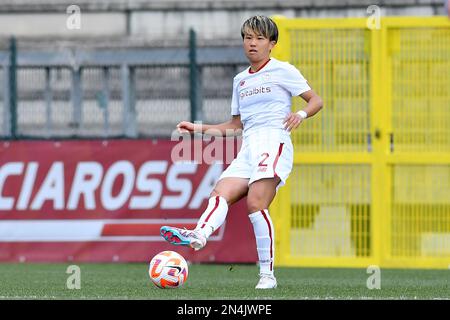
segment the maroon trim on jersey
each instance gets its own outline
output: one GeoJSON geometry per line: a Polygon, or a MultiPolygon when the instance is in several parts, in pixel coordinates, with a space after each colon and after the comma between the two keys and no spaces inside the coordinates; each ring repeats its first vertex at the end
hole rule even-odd
{"type": "Polygon", "coordinates": [[[200,227],[203,228],[205,226],[208,221],[210,217],[215,211],[218,208],[220,199],[219,200],[219,196],[216,196],[216,200],[215,205],[211,212],[209,213],[202,226],[200,227]]]}
{"type": "Polygon", "coordinates": [[[271,60],[270,58],[268,61],[267,61],[255,71],[252,70],[250,66],[249,69],[249,73],[252,74],[256,73],[258,72],[268,64],[271,60]]]}
{"type": "Polygon", "coordinates": [[[278,177],[277,172],[276,174],[276,169],[277,163],[279,159],[279,158],[281,155],[284,144],[285,143],[280,143],[278,153],[276,157],[273,165],[274,177],[278,177]]]}
{"type": "Polygon", "coordinates": [[[270,271],[273,271],[273,252],[272,248],[273,244],[272,230],[271,226],[272,227],[270,220],[268,218],[265,210],[261,210],[261,212],[268,226],[270,241],[270,261],[271,259],[270,267],[270,271]]]}

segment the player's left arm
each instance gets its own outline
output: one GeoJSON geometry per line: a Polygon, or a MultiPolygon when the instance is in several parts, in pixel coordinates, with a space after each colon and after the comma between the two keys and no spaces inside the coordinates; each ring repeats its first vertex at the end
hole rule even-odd
{"type": "Polygon", "coordinates": [[[292,112],[288,114],[284,121],[285,129],[289,131],[295,129],[300,125],[302,121],[313,116],[321,110],[323,106],[323,99],[319,96],[311,89],[299,95],[307,102],[306,107],[302,110],[296,113],[292,112]]]}

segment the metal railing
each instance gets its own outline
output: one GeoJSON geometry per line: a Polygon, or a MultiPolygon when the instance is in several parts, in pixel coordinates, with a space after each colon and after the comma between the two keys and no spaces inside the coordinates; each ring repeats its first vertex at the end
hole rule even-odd
{"type": "Polygon", "coordinates": [[[191,48],[180,48],[86,51],[61,50],[53,52],[16,52],[13,40],[10,52],[0,52],[0,115],[3,126],[1,134],[4,139],[37,138],[111,138],[168,137],[180,120],[213,122],[226,121],[230,116],[230,107],[233,76],[248,64],[241,47],[221,47],[197,48],[195,44],[195,35],[191,33],[191,48]],[[17,89],[13,90],[16,82],[17,89]]]}

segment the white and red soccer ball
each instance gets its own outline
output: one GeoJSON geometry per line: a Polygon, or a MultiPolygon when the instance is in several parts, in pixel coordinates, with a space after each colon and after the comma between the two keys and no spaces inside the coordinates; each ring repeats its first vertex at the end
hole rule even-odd
{"type": "Polygon", "coordinates": [[[183,257],[176,252],[172,251],[163,251],[154,256],[151,261],[149,267],[149,275],[151,280],[157,287],[162,288],[178,288],[182,286],[186,281],[188,277],[188,267],[187,263],[183,257]]]}

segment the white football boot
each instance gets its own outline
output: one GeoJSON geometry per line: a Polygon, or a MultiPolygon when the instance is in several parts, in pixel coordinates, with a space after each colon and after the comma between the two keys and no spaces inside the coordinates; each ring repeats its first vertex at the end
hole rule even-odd
{"type": "Polygon", "coordinates": [[[260,279],[258,283],[255,288],[256,289],[273,289],[277,287],[277,283],[276,279],[273,275],[261,274],[260,275],[260,279]]]}

